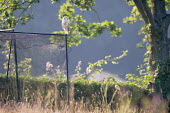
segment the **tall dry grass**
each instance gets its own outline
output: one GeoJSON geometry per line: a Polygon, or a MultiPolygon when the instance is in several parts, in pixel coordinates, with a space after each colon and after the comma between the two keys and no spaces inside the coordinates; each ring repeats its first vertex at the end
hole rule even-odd
{"type": "Polygon", "coordinates": [[[7,99],[9,100],[6,102],[0,102],[0,113],[166,113],[167,107],[167,103],[162,101],[159,95],[154,95],[151,97],[145,97],[141,100],[142,106],[138,107],[140,106],[133,105],[131,99],[134,97],[130,93],[120,89],[115,90],[110,101],[108,101],[107,96],[107,86],[101,88],[101,96],[100,100],[97,94],[92,96],[93,97],[91,100],[87,100],[84,98],[77,100],[74,99],[74,86],[75,85],[71,84],[70,91],[70,103],[68,106],[67,99],[61,98],[57,89],[57,84],[58,83],[54,82],[54,87],[48,87],[48,89],[47,93],[43,94],[39,93],[44,89],[40,86],[39,85],[35,93],[30,94],[30,93],[23,95],[25,96],[23,101],[18,103],[17,102],[12,100],[7,99]],[[99,99],[99,100],[96,101],[96,99],[99,99]],[[117,95],[119,96],[114,96],[117,95]]]}
{"type": "Polygon", "coordinates": [[[119,103],[117,103],[117,105],[116,109],[110,109],[110,107],[108,106],[95,107],[93,106],[89,107],[88,103],[78,102],[70,102],[70,106],[68,106],[66,102],[63,102],[60,109],[58,107],[54,107],[46,106],[47,107],[42,106],[40,102],[38,103],[31,104],[27,103],[17,103],[9,102],[5,104],[1,103],[0,112],[1,113],[166,113],[166,109],[165,106],[160,106],[159,110],[158,111],[154,111],[146,109],[147,110],[143,109],[139,110],[136,108],[131,106],[130,101],[131,103],[130,99],[127,99],[126,101],[119,103]]]}

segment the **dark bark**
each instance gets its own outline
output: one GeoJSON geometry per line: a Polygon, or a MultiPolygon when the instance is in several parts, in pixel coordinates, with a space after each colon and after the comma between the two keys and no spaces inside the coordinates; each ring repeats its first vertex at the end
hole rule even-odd
{"type": "Polygon", "coordinates": [[[151,9],[150,9],[146,0],[141,0],[143,7],[148,19],[150,24],[154,27],[155,27],[155,24],[153,16],[151,12],[151,9]]]}
{"type": "MultiPolygon", "coordinates": [[[[165,0],[153,0],[153,10],[152,8],[154,20],[157,25],[161,25],[161,24],[163,21],[163,20],[166,16],[165,2],[165,0]]],[[[161,26],[157,26],[159,27],[161,26]]]]}
{"type": "MultiPolygon", "coordinates": [[[[152,56],[151,60],[155,61],[155,65],[153,65],[153,67],[152,71],[154,71],[156,70],[156,66],[160,64],[164,64],[165,65],[169,60],[169,48],[168,43],[169,45],[168,36],[168,29],[170,22],[170,16],[166,14],[165,4],[165,0],[153,0],[153,14],[154,22],[156,27],[155,28],[151,28],[151,48],[152,46],[151,51],[152,51],[151,56],[152,56]]],[[[167,71],[169,71],[168,69],[167,71]]]]}
{"type": "Polygon", "coordinates": [[[154,72],[156,69],[158,64],[160,63],[164,63],[168,61],[169,59],[169,50],[168,43],[169,43],[168,39],[167,35],[168,37],[168,27],[166,27],[162,25],[159,25],[161,26],[156,28],[158,29],[151,28],[151,36],[149,37],[149,41],[148,39],[151,48],[150,59],[149,57],[149,62],[151,69],[152,74],[154,74],[154,72]]]}
{"type": "Polygon", "coordinates": [[[134,2],[138,10],[142,16],[143,20],[144,20],[145,24],[149,24],[149,19],[148,21],[147,15],[142,4],[141,0],[134,0],[134,2]]]}

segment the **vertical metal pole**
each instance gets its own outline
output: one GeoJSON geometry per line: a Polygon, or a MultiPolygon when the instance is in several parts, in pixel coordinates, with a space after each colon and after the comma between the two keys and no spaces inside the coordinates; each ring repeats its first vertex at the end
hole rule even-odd
{"type": "Polygon", "coordinates": [[[67,74],[66,72],[67,78],[67,100],[68,98],[67,103],[69,106],[70,102],[70,87],[69,78],[68,65],[68,38],[67,40],[68,36],[67,33],[65,39],[66,37],[65,41],[66,39],[66,66],[67,74]]]}
{"type": "Polygon", "coordinates": [[[7,82],[9,77],[8,74],[9,76],[9,70],[10,62],[11,50],[12,44],[12,40],[10,40],[10,47],[8,59],[7,70],[7,82]]]}
{"type": "Polygon", "coordinates": [[[18,73],[18,67],[17,56],[16,43],[16,38],[14,41],[14,48],[15,62],[15,67],[16,75],[16,79],[17,93],[17,101],[19,102],[21,98],[20,97],[20,87],[18,73]]]}

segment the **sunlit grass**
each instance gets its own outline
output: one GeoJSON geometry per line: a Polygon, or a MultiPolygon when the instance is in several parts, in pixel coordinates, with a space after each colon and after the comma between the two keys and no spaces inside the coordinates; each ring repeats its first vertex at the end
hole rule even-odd
{"type": "Polygon", "coordinates": [[[27,95],[27,99],[22,102],[18,102],[18,103],[15,101],[9,100],[5,103],[6,102],[0,102],[0,113],[166,113],[166,103],[162,101],[160,101],[160,99],[158,95],[150,97],[146,97],[142,99],[142,105],[141,106],[133,105],[132,101],[131,101],[133,97],[129,92],[123,91],[119,88],[114,92],[110,101],[107,100],[107,86],[102,88],[101,87],[101,92],[102,98],[97,98],[100,96],[97,94],[92,96],[92,100],[86,100],[83,98],[76,100],[74,98],[74,89],[73,85],[71,85],[70,92],[70,103],[68,106],[67,99],[63,100],[63,98],[61,99],[55,87],[47,92],[47,94],[43,97],[39,92],[40,88],[35,94],[29,95],[27,95]],[[96,102],[96,99],[100,99],[98,100],[96,102]],[[31,98],[32,96],[32,99],[28,99],[31,98]]]}
{"type": "Polygon", "coordinates": [[[166,113],[166,109],[165,106],[161,106],[163,107],[158,109],[160,110],[154,111],[153,111],[150,109],[140,109],[140,110],[136,108],[131,106],[130,101],[131,103],[130,99],[129,99],[125,101],[120,103],[117,103],[117,105],[116,109],[110,109],[110,107],[109,106],[93,107],[89,107],[88,103],[70,102],[70,104],[69,106],[65,103],[60,106],[61,107],[60,109],[57,107],[47,107],[49,106],[44,107],[39,103],[30,104],[28,103],[7,103],[5,104],[1,103],[0,112],[1,113],[13,113],[11,112],[20,113],[166,113]]]}

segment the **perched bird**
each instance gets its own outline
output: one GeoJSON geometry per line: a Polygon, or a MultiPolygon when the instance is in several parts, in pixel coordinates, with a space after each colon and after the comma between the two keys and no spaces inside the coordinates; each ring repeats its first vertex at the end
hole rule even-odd
{"type": "Polygon", "coordinates": [[[65,15],[62,19],[62,27],[64,30],[67,35],[69,33],[69,29],[70,23],[69,18],[66,16],[65,15]]]}

